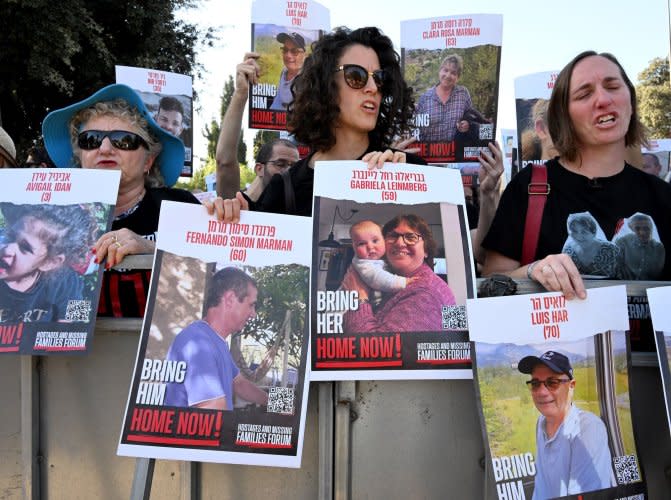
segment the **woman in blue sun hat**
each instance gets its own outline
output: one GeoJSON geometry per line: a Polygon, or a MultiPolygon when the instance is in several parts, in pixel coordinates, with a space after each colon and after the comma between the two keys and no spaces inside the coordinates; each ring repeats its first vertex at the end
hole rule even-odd
{"type": "MultiPolygon", "coordinates": [[[[43,122],[44,143],[50,156],[58,167],[76,167],[119,170],[121,174],[112,230],[102,235],[93,246],[98,263],[104,261],[107,269],[120,263],[126,255],[153,253],[161,203],[164,200],[199,203],[189,191],[171,188],[178,178],[183,165],[184,147],[181,140],[160,128],[147,110],[139,95],[127,85],[115,84],[103,88],[84,100],[50,113],[43,122]]],[[[135,291],[141,288],[148,290],[149,271],[139,271],[129,274],[112,273],[106,278],[110,289],[117,290],[119,297],[107,297],[104,282],[99,313],[114,316],[143,316],[146,299],[135,291]],[[138,300],[125,300],[128,294],[138,300]]]]}

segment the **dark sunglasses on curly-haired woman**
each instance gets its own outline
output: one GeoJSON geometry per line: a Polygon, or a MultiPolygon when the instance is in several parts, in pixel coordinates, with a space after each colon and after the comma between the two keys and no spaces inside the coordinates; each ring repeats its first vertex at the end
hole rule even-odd
{"type": "Polygon", "coordinates": [[[335,72],[343,71],[345,80],[348,86],[354,89],[360,89],[365,87],[368,81],[369,77],[372,77],[378,89],[382,89],[387,80],[388,74],[385,70],[381,69],[370,72],[360,65],[354,64],[346,64],[337,68],[335,72]]]}

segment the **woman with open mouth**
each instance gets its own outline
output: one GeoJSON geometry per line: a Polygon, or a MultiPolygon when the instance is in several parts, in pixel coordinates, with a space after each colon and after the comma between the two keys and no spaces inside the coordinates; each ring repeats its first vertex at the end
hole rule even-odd
{"type": "Polygon", "coordinates": [[[408,131],[413,109],[411,90],[404,81],[400,66],[400,59],[390,39],[373,26],[350,31],[346,28],[337,28],[313,44],[311,54],[306,57],[302,70],[295,78],[292,88],[294,99],[288,110],[288,128],[298,142],[309,146],[310,154],[292,166],[288,174],[292,193],[286,192],[282,175],[275,175],[257,202],[250,204],[239,194],[232,200],[215,199],[214,206],[218,217],[227,222],[237,222],[241,209],[309,216],[312,212],[312,200],[315,162],[330,160],[362,160],[368,162],[369,168],[381,167],[385,161],[426,164],[420,157],[388,148],[394,138],[408,131]]]}
{"type": "MultiPolygon", "coordinates": [[[[549,161],[532,176],[532,167],[528,166],[513,179],[502,196],[495,218],[483,244],[487,251],[483,274],[505,273],[513,277],[533,279],[549,291],[562,291],[567,298],[586,298],[583,278],[572,258],[561,251],[569,237],[567,222],[572,214],[586,213],[592,216],[610,242],[622,228],[624,220],[639,212],[648,216],[657,229],[664,247],[671,245],[671,186],[660,179],[651,176],[627,163],[625,154],[628,147],[638,148],[646,143],[646,132],[639,119],[634,86],[615,57],[611,54],[588,51],[577,55],[559,74],[552,92],[548,109],[548,125],[551,138],[559,156],[549,161]],[[544,207],[534,208],[535,199],[544,202],[544,207]]],[[[660,260],[657,275],[648,279],[671,280],[671,262],[667,253],[653,257],[660,260]]],[[[615,263],[600,262],[600,266],[614,267],[615,263]]],[[[601,274],[593,270],[587,270],[585,274],[601,274]]],[[[610,258],[617,258],[614,252],[610,258]]]]}

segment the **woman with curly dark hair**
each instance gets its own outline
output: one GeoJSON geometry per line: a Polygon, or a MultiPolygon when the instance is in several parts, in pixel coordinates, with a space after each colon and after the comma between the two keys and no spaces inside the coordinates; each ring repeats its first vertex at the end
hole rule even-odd
{"type": "Polygon", "coordinates": [[[240,209],[311,216],[315,161],[331,160],[362,160],[368,162],[369,168],[381,167],[385,161],[425,164],[419,157],[389,148],[392,140],[407,131],[413,110],[411,91],[403,79],[399,58],[390,39],[373,26],[351,31],[341,26],[312,45],[312,53],[306,59],[300,74],[296,77],[292,88],[294,99],[288,110],[288,128],[299,142],[310,146],[311,153],[292,167],[289,172],[289,179],[295,195],[293,209],[288,205],[284,181],[281,175],[275,175],[257,203],[248,203],[240,193],[232,200],[217,199],[214,205],[219,217],[226,221],[237,221],[240,209]]]}

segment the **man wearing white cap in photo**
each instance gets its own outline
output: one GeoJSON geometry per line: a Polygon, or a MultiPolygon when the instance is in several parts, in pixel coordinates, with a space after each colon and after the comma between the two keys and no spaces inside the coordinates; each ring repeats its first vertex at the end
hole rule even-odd
{"type": "Polygon", "coordinates": [[[522,373],[531,374],[532,379],[526,382],[530,390],[534,404],[540,413],[536,428],[536,470],[533,500],[541,500],[592,491],[616,486],[606,428],[601,419],[592,413],[578,408],[572,403],[576,382],[573,377],[573,369],[569,360],[565,355],[555,351],[548,351],[540,356],[525,356],[518,364],[518,370],[522,373]]]}
{"type": "Polygon", "coordinates": [[[302,35],[294,32],[288,33],[283,32],[277,35],[276,39],[279,43],[283,44],[281,48],[284,66],[281,73],[275,97],[269,109],[280,111],[285,111],[289,103],[293,101],[293,96],[291,92],[291,84],[294,78],[302,68],[305,56],[305,41],[302,35]]]}
{"type": "Polygon", "coordinates": [[[16,156],[16,150],[14,142],[4,129],[0,126],[0,168],[10,168],[17,167],[16,156]]]}

